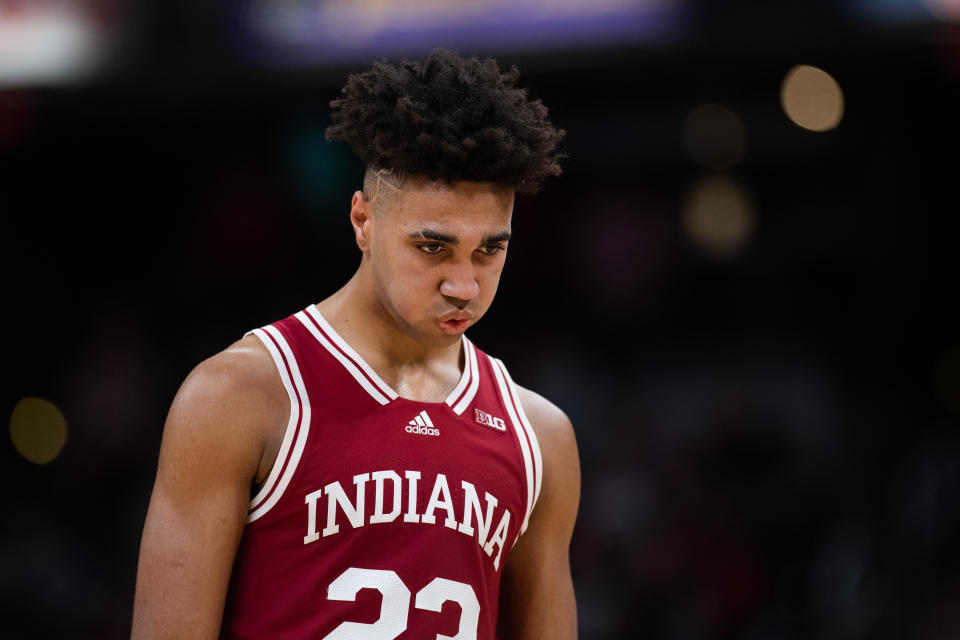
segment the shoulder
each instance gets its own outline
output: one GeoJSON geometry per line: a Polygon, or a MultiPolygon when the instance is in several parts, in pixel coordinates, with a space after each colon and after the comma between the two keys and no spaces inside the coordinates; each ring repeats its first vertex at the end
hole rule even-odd
{"type": "Polygon", "coordinates": [[[286,401],[286,395],[271,355],[257,337],[249,335],[220,352],[198,364],[188,375],[180,389],[174,402],[188,405],[191,409],[203,408],[240,414],[259,405],[267,405],[286,401]]]}
{"type": "Polygon", "coordinates": [[[516,387],[525,413],[535,433],[542,456],[542,480],[526,533],[518,544],[519,558],[514,561],[513,570],[535,574],[550,562],[564,564],[578,510],[581,478],[579,459],[573,427],[565,413],[550,401],[528,389],[516,387]]]}
{"type": "Polygon", "coordinates": [[[544,464],[545,468],[559,464],[563,466],[574,464],[579,467],[576,441],[572,423],[565,413],[552,402],[532,390],[516,385],[518,396],[525,413],[535,433],[545,460],[544,464]]]}
{"type": "Polygon", "coordinates": [[[232,455],[247,461],[255,461],[255,475],[259,476],[264,454],[268,454],[288,417],[289,401],[271,355],[256,336],[248,335],[222,351],[198,364],[187,376],[173,400],[164,430],[164,440],[174,439],[195,445],[199,449],[214,449],[226,456],[232,455]]]}
{"type": "MultiPolygon", "coordinates": [[[[575,514],[580,488],[580,456],[577,450],[577,442],[570,419],[560,408],[539,394],[517,385],[517,394],[539,444],[543,467],[543,482],[537,511],[544,512],[544,503],[549,504],[554,503],[558,498],[561,502],[572,501],[569,505],[560,508],[560,511],[569,511],[571,507],[575,514]]],[[[555,511],[551,506],[547,511],[555,511]]]]}

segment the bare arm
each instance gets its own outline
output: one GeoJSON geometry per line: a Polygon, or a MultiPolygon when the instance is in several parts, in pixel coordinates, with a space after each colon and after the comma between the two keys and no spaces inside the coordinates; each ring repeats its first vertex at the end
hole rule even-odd
{"type": "Polygon", "coordinates": [[[271,435],[285,424],[289,407],[285,402],[286,395],[268,353],[254,336],[249,336],[227,350],[201,363],[186,379],[173,402],[165,424],[156,479],[142,536],[134,608],[132,637],[136,639],[173,638],[217,638],[232,566],[244,526],[253,482],[262,475],[273,440],[271,435]]]}
{"type": "Polygon", "coordinates": [[[535,393],[520,388],[520,399],[538,438],[543,458],[543,478],[540,496],[529,522],[528,528],[510,554],[502,579],[498,628],[504,640],[572,639],[577,637],[576,606],[569,561],[569,547],[579,502],[580,474],[576,443],[570,421],[559,409],[535,393]]]}

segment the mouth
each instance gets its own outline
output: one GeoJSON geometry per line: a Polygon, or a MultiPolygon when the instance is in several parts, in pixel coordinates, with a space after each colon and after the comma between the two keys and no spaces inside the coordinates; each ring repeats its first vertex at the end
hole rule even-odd
{"type": "Polygon", "coordinates": [[[439,325],[445,332],[452,335],[462,333],[471,323],[473,316],[470,312],[462,310],[446,314],[439,319],[439,325]]]}

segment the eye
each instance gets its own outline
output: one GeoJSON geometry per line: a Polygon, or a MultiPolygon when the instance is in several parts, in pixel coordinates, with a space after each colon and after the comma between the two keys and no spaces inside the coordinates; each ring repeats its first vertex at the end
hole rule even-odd
{"type": "Polygon", "coordinates": [[[430,254],[437,254],[443,249],[443,245],[439,243],[422,243],[417,245],[417,248],[425,253],[430,254]]]}
{"type": "Polygon", "coordinates": [[[505,247],[501,245],[487,245],[478,249],[485,255],[489,256],[493,256],[502,251],[505,251],[505,247]]]}

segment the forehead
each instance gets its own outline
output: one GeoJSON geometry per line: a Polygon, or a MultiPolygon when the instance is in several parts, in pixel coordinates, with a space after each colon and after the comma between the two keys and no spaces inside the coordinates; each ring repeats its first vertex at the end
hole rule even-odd
{"type": "Polygon", "coordinates": [[[464,181],[451,183],[435,182],[420,178],[407,178],[388,214],[390,222],[404,228],[424,227],[429,226],[466,234],[472,232],[487,234],[493,231],[509,231],[514,201],[514,190],[490,183],[464,181]]]}

